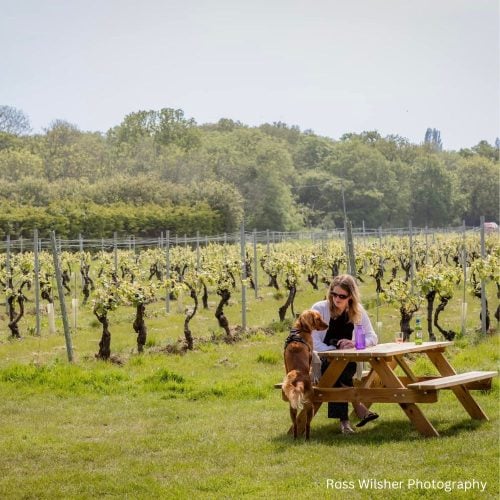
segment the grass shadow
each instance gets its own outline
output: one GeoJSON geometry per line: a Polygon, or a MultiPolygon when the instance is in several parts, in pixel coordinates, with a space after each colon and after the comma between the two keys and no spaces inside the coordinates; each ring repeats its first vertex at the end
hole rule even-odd
{"type": "Polygon", "coordinates": [[[473,431],[478,429],[487,422],[484,421],[474,420],[467,417],[465,417],[459,421],[455,421],[449,425],[445,425],[450,422],[449,420],[441,421],[439,426],[436,427],[441,437],[450,437],[458,435],[467,432],[473,431]]]}
{"type": "MultiPolygon", "coordinates": [[[[372,426],[368,425],[362,429],[356,429],[356,433],[349,435],[343,435],[340,430],[338,420],[333,418],[330,422],[312,425],[310,443],[332,444],[338,446],[345,443],[348,447],[353,444],[380,445],[400,442],[409,443],[428,439],[432,439],[421,435],[413,426],[409,420],[404,419],[378,420],[372,426]]],[[[466,418],[449,426],[449,420],[432,423],[439,433],[438,439],[455,436],[479,429],[483,422],[466,418]]],[[[271,437],[271,441],[280,448],[292,445],[298,445],[305,442],[303,435],[294,441],[293,435],[287,433],[287,428],[284,431],[271,437]]]]}

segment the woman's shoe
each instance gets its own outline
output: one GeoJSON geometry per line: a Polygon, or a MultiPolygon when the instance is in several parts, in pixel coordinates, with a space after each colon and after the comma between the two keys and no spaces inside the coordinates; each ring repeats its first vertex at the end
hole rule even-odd
{"type": "Polygon", "coordinates": [[[368,411],[365,416],[361,419],[359,423],[356,424],[356,427],[362,427],[368,423],[369,422],[378,418],[379,416],[378,414],[374,412],[368,411]]]}
{"type": "Polygon", "coordinates": [[[340,426],[341,432],[341,433],[346,435],[355,433],[354,429],[352,428],[348,420],[345,422],[341,422],[340,426]]]}

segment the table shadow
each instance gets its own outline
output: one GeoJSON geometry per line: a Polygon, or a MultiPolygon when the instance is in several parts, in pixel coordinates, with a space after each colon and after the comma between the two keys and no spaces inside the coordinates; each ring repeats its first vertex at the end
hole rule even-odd
{"type": "MultiPolygon", "coordinates": [[[[369,423],[361,429],[355,428],[355,422],[351,422],[356,433],[347,436],[341,433],[338,420],[334,419],[330,422],[323,422],[316,425],[312,424],[310,442],[317,442],[325,444],[354,443],[364,443],[368,445],[375,444],[400,442],[407,443],[429,439],[442,439],[448,437],[452,437],[478,429],[485,422],[471,419],[466,417],[462,420],[457,421],[443,420],[432,423],[440,435],[437,437],[425,437],[420,434],[407,419],[393,419],[384,421],[382,415],[376,421],[369,423]]],[[[304,436],[300,436],[295,441],[292,435],[287,433],[288,429],[284,428],[282,432],[275,435],[271,438],[277,445],[286,445],[305,442],[304,436]]]]}

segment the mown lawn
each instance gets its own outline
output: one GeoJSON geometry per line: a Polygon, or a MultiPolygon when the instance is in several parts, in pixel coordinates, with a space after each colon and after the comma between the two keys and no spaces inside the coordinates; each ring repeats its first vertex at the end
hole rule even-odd
{"type": "MultiPolygon", "coordinates": [[[[340,434],[336,424],[327,420],[324,410],[314,419],[311,442],[294,441],[286,434],[289,424],[287,407],[272,385],[282,378],[281,345],[276,336],[258,335],[234,345],[211,345],[183,356],[152,353],[131,356],[123,366],[117,366],[90,360],[71,365],[61,361],[42,366],[13,364],[0,370],[0,498],[243,498],[499,498],[498,474],[498,380],[490,393],[473,392],[490,418],[490,422],[472,422],[450,391],[442,391],[438,403],[424,406],[425,412],[441,434],[440,438],[423,438],[414,429],[398,406],[374,405],[382,417],[349,437],[340,434]],[[451,494],[441,489],[407,487],[411,479],[426,481],[481,481],[486,483],[486,491],[463,492],[455,488],[451,494]],[[362,489],[357,481],[371,479],[401,482],[401,489],[377,488],[362,489]],[[345,489],[327,489],[327,480],[344,482],[345,489]]],[[[467,348],[467,357],[460,348],[451,349],[457,369],[494,369],[498,361],[498,337],[490,337],[485,341],[467,348]]]]}

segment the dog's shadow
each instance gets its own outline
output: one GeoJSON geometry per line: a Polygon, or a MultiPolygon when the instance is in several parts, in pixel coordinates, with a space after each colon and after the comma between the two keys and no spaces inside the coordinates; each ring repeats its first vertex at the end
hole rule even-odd
{"type": "MultiPolygon", "coordinates": [[[[330,422],[312,423],[309,443],[333,444],[337,446],[343,443],[347,445],[355,443],[369,445],[400,442],[408,443],[430,438],[422,436],[411,424],[407,419],[393,419],[385,421],[381,418],[374,423],[370,423],[361,429],[356,429],[355,434],[345,435],[341,433],[338,420],[334,419],[330,422]]],[[[483,422],[465,418],[464,420],[451,422],[447,419],[433,424],[440,434],[436,439],[451,437],[470,432],[480,427],[483,422]]],[[[301,444],[306,443],[304,436],[300,436],[295,440],[286,428],[281,432],[273,436],[271,440],[281,447],[291,444],[301,444]]]]}

